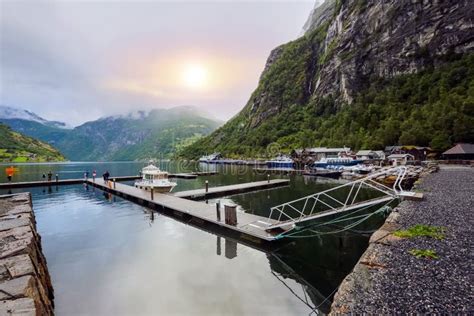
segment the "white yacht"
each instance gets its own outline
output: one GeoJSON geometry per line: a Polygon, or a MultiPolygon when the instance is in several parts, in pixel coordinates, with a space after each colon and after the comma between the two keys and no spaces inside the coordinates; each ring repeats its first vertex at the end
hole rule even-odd
{"type": "Polygon", "coordinates": [[[161,170],[151,163],[149,165],[143,168],[141,174],[143,178],[135,182],[135,187],[148,191],[152,190],[157,193],[162,193],[171,192],[172,190],[177,184],[168,180],[168,173],[161,170]]]}

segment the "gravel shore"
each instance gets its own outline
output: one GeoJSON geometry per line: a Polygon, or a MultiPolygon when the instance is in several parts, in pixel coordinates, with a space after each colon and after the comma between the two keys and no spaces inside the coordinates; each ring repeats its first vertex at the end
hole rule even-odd
{"type": "Polygon", "coordinates": [[[464,167],[442,167],[440,171],[426,176],[418,187],[424,194],[424,201],[403,201],[389,218],[377,236],[375,233],[368,249],[352,272],[344,281],[335,297],[332,307],[331,314],[346,313],[443,313],[474,313],[474,283],[473,254],[474,246],[472,233],[474,209],[474,168],[464,167]],[[441,226],[445,228],[445,238],[441,240],[427,237],[403,238],[396,238],[390,233],[398,229],[405,229],[418,224],[441,226]],[[408,252],[412,249],[430,249],[436,251],[438,259],[417,258],[408,252]]]}

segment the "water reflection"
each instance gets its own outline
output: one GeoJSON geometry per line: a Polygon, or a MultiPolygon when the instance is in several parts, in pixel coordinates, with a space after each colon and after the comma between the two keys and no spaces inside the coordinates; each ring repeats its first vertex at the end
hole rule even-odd
{"type": "MultiPolygon", "coordinates": [[[[328,311],[332,295],[367,246],[368,233],[383,221],[382,217],[372,218],[358,227],[336,234],[321,235],[308,238],[289,238],[274,251],[247,246],[227,236],[200,230],[90,186],[75,185],[71,186],[51,186],[31,189],[38,227],[55,289],[57,314],[144,315],[148,314],[265,315],[305,315],[328,311]]],[[[292,181],[289,187],[244,194],[218,199],[223,203],[235,203],[241,211],[265,215],[272,206],[335,186],[338,181],[298,176],[286,176],[292,181]]],[[[207,178],[212,186],[265,179],[266,175],[260,175],[249,170],[235,175],[226,173],[233,166],[211,166],[220,172],[218,176],[200,177],[195,180],[180,180],[181,189],[201,188],[207,178]]],[[[108,169],[128,175],[140,164],[107,165],[108,169]]],[[[82,171],[84,164],[72,167],[64,165],[60,168],[82,171]]],[[[326,229],[336,230],[344,222],[326,229]]],[[[10,193],[19,193],[22,189],[11,189],[10,193]]],[[[169,168],[179,168],[167,162],[169,168]]],[[[218,200],[208,200],[214,204],[218,200]]]]}

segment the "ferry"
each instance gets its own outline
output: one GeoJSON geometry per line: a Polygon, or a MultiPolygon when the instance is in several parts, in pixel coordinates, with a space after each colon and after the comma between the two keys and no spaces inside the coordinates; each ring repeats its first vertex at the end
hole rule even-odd
{"type": "Polygon", "coordinates": [[[161,170],[151,163],[149,165],[143,168],[141,172],[142,177],[143,178],[135,182],[135,187],[144,190],[152,190],[157,193],[166,193],[171,192],[173,188],[178,184],[168,180],[168,173],[161,170]]]}
{"type": "Polygon", "coordinates": [[[294,168],[295,163],[294,162],[290,157],[283,155],[279,155],[279,156],[271,160],[266,161],[267,168],[294,168]]]}
{"type": "Polygon", "coordinates": [[[222,155],[219,153],[213,153],[213,154],[205,156],[202,156],[199,160],[199,162],[204,163],[213,163],[221,159],[222,155]]]}
{"type": "Polygon", "coordinates": [[[337,169],[342,168],[346,166],[354,166],[362,162],[362,161],[356,159],[344,157],[339,157],[335,158],[322,158],[322,159],[318,161],[313,163],[312,167],[315,168],[326,168],[332,169],[330,168],[337,169]]]}

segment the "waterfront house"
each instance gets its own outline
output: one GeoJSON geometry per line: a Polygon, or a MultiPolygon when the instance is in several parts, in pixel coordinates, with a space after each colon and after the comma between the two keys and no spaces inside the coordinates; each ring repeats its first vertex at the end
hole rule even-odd
{"type": "Polygon", "coordinates": [[[356,154],[356,159],[361,160],[384,160],[385,158],[385,154],[383,151],[363,150],[359,150],[356,154]]]}
{"type": "Polygon", "coordinates": [[[413,156],[415,161],[416,160],[421,160],[419,161],[426,160],[426,159],[431,152],[432,154],[432,149],[429,147],[416,146],[408,145],[404,145],[402,146],[387,146],[384,151],[387,156],[395,154],[409,154],[413,156]]]}
{"type": "Polygon", "coordinates": [[[409,154],[392,154],[393,155],[389,155],[387,158],[391,164],[395,166],[400,165],[406,165],[408,161],[412,161],[416,159],[415,158],[413,155],[409,154]]]}
{"type": "Polygon", "coordinates": [[[450,160],[470,160],[474,159],[474,144],[466,143],[458,143],[453,147],[446,151],[442,154],[443,158],[450,160]]]}

